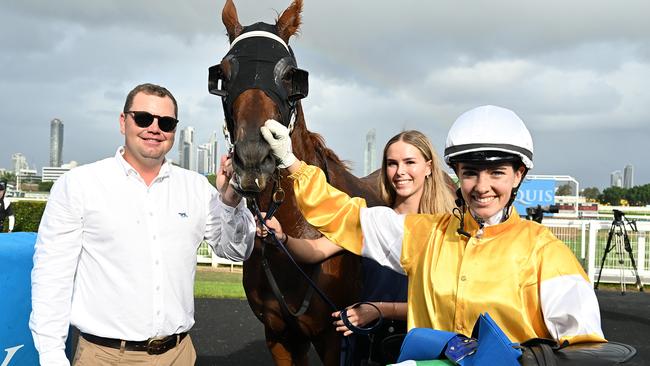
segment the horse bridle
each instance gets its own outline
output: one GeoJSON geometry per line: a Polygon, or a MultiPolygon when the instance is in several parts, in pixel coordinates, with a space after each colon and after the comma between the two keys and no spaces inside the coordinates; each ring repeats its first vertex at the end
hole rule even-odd
{"type": "Polygon", "coordinates": [[[221,97],[225,120],[223,129],[224,137],[232,149],[234,142],[234,130],[235,122],[233,114],[233,105],[238,96],[248,89],[259,89],[272,99],[277,107],[280,115],[280,122],[291,131],[295,122],[297,102],[308,95],[308,72],[297,67],[296,59],[290,46],[279,37],[275,26],[260,22],[243,28],[242,33],[231,42],[230,49],[220,64],[215,65],[209,68],[208,82],[208,89],[210,93],[221,97]],[[223,67],[224,62],[228,64],[227,68],[223,67]]]}
{"type": "MultiPolygon", "coordinates": [[[[292,49],[278,35],[275,26],[260,22],[243,28],[242,33],[231,42],[230,49],[220,64],[209,67],[208,88],[210,93],[221,97],[225,120],[222,132],[231,152],[234,146],[234,127],[233,104],[239,95],[248,89],[260,89],[275,102],[281,116],[280,121],[291,132],[295,123],[297,102],[308,95],[308,72],[298,68],[292,49]],[[224,70],[223,62],[227,62],[229,67],[224,70]]],[[[272,242],[282,250],[307,281],[311,288],[297,313],[291,311],[282,296],[269,269],[266,274],[272,288],[283,308],[293,316],[298,316],[305,312],[309,304],[307,300],[313,290],[335,311],[340,310],[302,269],[282,242],[276,237],[275,232],[267,227],[272,242]]],[[[271,201],[266,217],[262,216],[255,198],[251,205],[254,214],[264,226],[267,219],[271,218],[283,200],[284,196],[278,177],[274,177],[274,186],[271,201]]],[[[382,324],[383,317],[376,305],[367,303],[377,309],[380,317],[372,327],[357,327],[348,320],[347,311],[364,303],[357,303],[341,311],[341,319],[349,329],[358,334],[370,334],[382,324]]],[[[326,157],[322,156],[325,166],[327,166],[326,157]]],[[[265,269],[269,268],[267,262],[265,269]]]]}

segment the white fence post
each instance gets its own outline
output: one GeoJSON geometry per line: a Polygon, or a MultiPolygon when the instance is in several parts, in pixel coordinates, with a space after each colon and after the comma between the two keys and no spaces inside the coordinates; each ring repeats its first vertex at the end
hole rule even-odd
{"type": "Polygon", "coordinates": [[[586,239],[585,241],[586,236],[586,232],[587,222],[583,221],[582,223],[581,221],[581,258],[584,264],[586,252],[586,239]]]}
{"type": "Polygon", "coordinates": [[[645,236],[638,235],[637,240],[637,268],[639,275],[640,275],[645,272],[645,236]]]}
{"type": "Polygon", "coordinates": [[[588,275],[593,285],[596,279],[596,255],[597,237],[598,231],[600,227],[600,222],[593,220],[589,220],[589,238],[587,247],[588,249],[588,263],[587,261],[588,269],[588,275]]]}

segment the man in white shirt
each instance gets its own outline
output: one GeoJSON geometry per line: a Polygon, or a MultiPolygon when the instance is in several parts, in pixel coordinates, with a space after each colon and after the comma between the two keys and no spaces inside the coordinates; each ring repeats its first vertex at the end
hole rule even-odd
{"type": "Polygon", "coordinates": [[[172,165],[164,156],[173,146],[177,119],[177,103],[168,89],[152,84],[136,86],[129,94],[120,117],[120,130],[126,141],[113,157],[73,169],[58,179],[52,189],[39,229],[35,250],[32,277],[32,308],[30,326],[41,365],[70,365],[65,355],[65,341],[70,323],[81,331],[73,365],[194,365],[196,354],[188,333],[194,322],[193,287],[197,249],[202,240],[209,242],[218,256],[237,261],[246,260],[252,250],[255,229],[254,220],[241,198],[229,185],[228,159],[223,158],[217,178],[217,190],[201,175],[172,165]]]}

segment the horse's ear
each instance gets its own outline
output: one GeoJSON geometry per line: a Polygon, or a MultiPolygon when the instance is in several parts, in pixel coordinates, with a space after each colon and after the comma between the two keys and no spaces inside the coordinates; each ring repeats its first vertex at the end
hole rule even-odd
{"type": "Polygon", "coordinates": [[[238,20],[238,16],[236,8],[232,0],[227,0],[224,6],[222,13],[222,21],[226,28],[229,37],[229,41],[232,42],[236,37],[240,35],[242,31],[242,27],[238,20]]]}
{"type": "Polygon", "coordinates": [[[292,4],[281,14],[276,23],[277,30],[279,35],[284,41],[288,43],[290,37],[299,29],[301,22],[301,14],[302,10],[303,2],[302,0],[294,0],[292,4]]]}

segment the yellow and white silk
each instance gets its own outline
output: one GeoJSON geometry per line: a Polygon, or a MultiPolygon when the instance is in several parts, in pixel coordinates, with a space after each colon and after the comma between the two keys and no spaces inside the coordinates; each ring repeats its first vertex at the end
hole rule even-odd
{"type": "Polygon", "coordinates": [[[481,235],[477,235],[478,225],[471,215],[465,215],[465,230],[472,234],[471,239],[458,234],[459,220],[452,215],[399,215],[387,207],[367,208],[362,198],[352,198],[328,185],[324,175],[319,168],[303,164],[298,172],[292,175],[297,202],[305,218],[333,242],[356,254],[369,257],[397,271],[404,272],[409,276],[408,301],[408,328],[423,327],[469,334],[480,313],[488,312],[511,340],[518,342],[537,337],[550,338],[571,343],[605,341],[600,324],[600,314],[597,300],[586,275],[572,252],[545,227],[534,222],[521,219],[514,210],[511,216],[503,223],[483,228],[481,235]]]}

